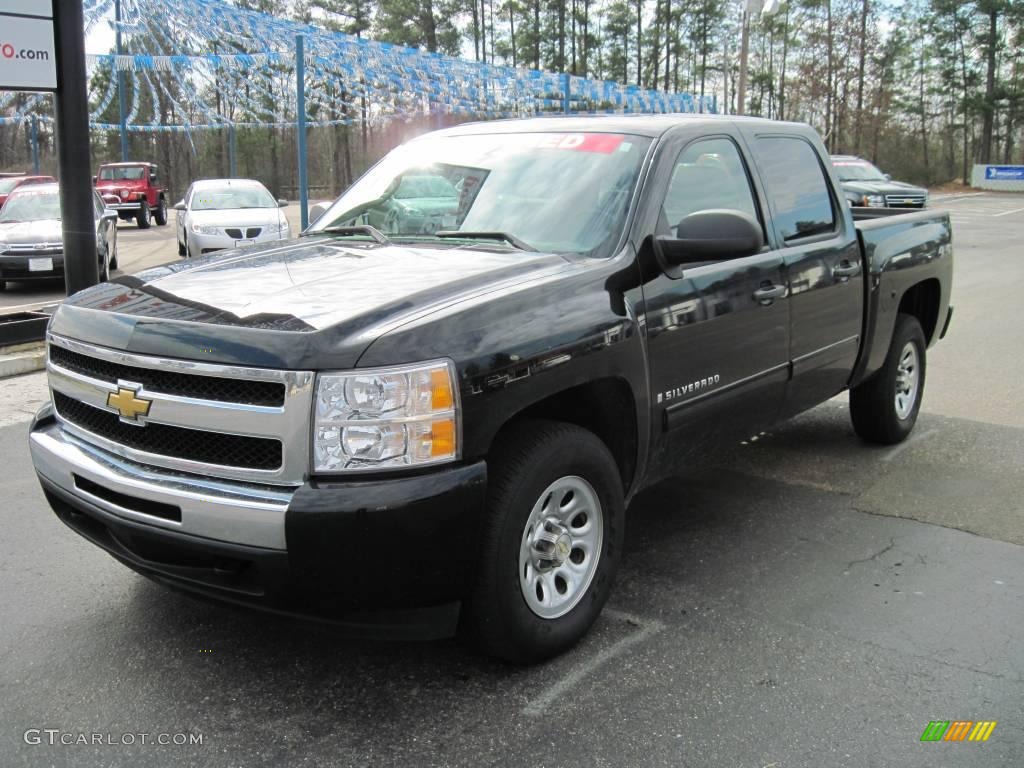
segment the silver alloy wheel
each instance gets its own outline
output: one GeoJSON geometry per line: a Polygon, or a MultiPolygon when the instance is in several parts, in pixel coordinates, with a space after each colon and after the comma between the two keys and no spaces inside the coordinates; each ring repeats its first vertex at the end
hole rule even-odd
{"type": "Polygon", "coordinates": [[[918,396],[920,378],[917,347],[914,343],[908,341],[901,352],[896,374],[895,408],[897,417],[901,420],[907,419],[912,412],[918,396]]]}
{"type": "Polygon", "coordinates": [[[522,595],[532,612],[543,619],[555,619],[571,611],[587,592],[599,562],[603,544],[603,512],[597,493],[588,481],[578,476],[565,476],[551,483],[542,493],[534,505],[524,528],[519,555],[519,578],[522,595]]]}

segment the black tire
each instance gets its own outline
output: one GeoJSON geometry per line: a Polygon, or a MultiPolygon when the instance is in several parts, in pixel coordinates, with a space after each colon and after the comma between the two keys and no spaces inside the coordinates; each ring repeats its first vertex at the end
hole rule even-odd
{"type": "Polygon", "coordinates": [[[154,213],[154,217],[155,223],[159,226],[165,226],[168,221],[168,214],[166,202],[166,199],[161,197],[158,201],[158,205],[154,213]]]}
{"type": "Polygon", "coordinates": [[[118,262],[117,243],[116,229],[115,227],[112,248],[112,252],[109,264],[109,270],[115,270],[119,268],[118,262]]]}
{"type": "Polygon", "coordinates": [[[110,275],[109,261],[104,253],[100,253],[98,257],[98,274],[99,282],[105,282],[109,281],[110,275]]]}
{"type": "Polygon", "coordinates": [[[181,241],[177,241],[178,256],[182,257],[186,256],[187,251],[185,245],[181,241]]]}
{"type": "Polygon", "coordinates": [[[148,229],[151,225],[151,215],[149,206],[147,201],[141,201],[140,208],[136,216],[137,226],[141,229],[148,229]]]}
{"type": "Polygon", "coordinates": [[[0,291],[2,291],[6,290],[7,282],[3,280],[0,280],[0,291]]]}
{"type": "Polygon", "coordinates": [[[187,239],[187,233],[184,246],[185,250],[185,258],[191,259],[194,257],[187,239]]]}
{"type": "Polygon", "coordinates": [[[517,663],[533,663],[549,658],[570,648],[587,633],[609,597],[621,554],[624,529],[624,496],[618,468],[609,450],[593,433],[574,425],[551,421],[531,420],[522,422],[500,436],[500,443],[490,458],[486,517],[481,538],[480,570],[467,609],[465,629],[470,631],[486,653],[517,663]],[[573,476],[585,479],[595,493],[601,507],[603,531],[600,553],[589,581],[568,613],[554,618],[542,618],[527,603],[520,582],[520,549],[532,511],[547,488],[557,481],[573,476]]]}
{"type": "Polygon", "coordinates": [[[926,341],[919,321],[911,315],[899,314],[897,320],[887,357],[881,369],[870,379],[853,388],[850,393],[850,412],[855,431],[864,440],[875,443],[889,445],[904,441],[914,428],[924,394],[926,367],[926,341]],[[905,414],[900,414],[896,400],[901,360],[905,356],[908,345],[912,345],[916,353],[916,390],[912,406],[905,414]]]}

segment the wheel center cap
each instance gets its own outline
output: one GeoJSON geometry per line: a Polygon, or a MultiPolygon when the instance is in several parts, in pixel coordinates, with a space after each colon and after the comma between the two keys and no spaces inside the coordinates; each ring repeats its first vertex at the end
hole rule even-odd
{"type": "Polygon", "coordinates": [[[563,564],[570,554],[572,547],[571,539],[568,534],[562,533],[555,542],[553,549],[556,561],[559,565],[563,564]]]}
{"type": "Polygon", "coordinates": [[[543,571],[561,566],[568,558],[572,550],[572,540],[566,529],[555,520],[549,518],[539,525],[533,536],[532,547],[537,569],[543,571]]]}

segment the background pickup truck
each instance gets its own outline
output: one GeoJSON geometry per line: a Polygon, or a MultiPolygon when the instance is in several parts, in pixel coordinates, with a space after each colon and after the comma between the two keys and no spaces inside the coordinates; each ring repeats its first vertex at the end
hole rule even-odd
{"type": "Polygon", "coordinates": [[[435,636],[461,629],[496,656],[525,663],[560,653],[585,634],[608,598],[622,552],[627,503],[636,492],[710,453],[849,389],[853,425],[868,442],[895,443],[913,429],[924,390],[927,350],[949,325],[952,259],[950,221],[943,213],[878,211],[855,223],[820,140],[804,125],[708,116],[640,116],[528,120],[467,125],[425,136],[395,150],[329,207],[301,237],[124,276],[74,295],[55,312],[48,333],[51,402],[39,412],[30,434],[32,457],[46,495],[59,519],[133,569],[161,582],[212,597],[391,632],[435,636]],[[452,201],[415,217],[396,217],[386,235],[366,222],[404,189],[403,178],[443,178],[452,201]]]}

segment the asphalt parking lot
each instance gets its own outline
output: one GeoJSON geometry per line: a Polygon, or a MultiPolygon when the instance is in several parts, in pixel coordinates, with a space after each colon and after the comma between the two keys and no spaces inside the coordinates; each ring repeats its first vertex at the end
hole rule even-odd
{"type": "MultiPolygon", "coordinates": [[[[575,650],[545,665],[518,669],[483,658],[454,641],[416,644],[354,642],[324,628],[198,602],[147,582],[70,532],[49,512],[33,475],[26,445],[26,419],[45,391],[41,374],[0,382],[0,521],[4,535],[0,548],[0,766],[614,766],[817,768],[880,766],[1009,767],[1024,762],[1024,396],[1024,315],[1018,308],[1024,285],[1024,196],[982,194],[936,200],[953,214],[956,260],[951,334],[930,352],[923,412],[911,440],[892,448],[867,447],[853,435],[842,396],[639,496],[629,509],[624,563],[612,601],[590,636],[575,650]],[[921,743],[921,734],[931,720],[994,720],[998,723],[987,743],[921,743]],[[28,729],[111,735],[113,745],[29,744],[28,729]],[[140,733],[202,735],[201,745],[141,744],[140,733]]],[[[138,233],[139,261],[177,258],[171,228],[123,233],[122,248],[138,233]],[[148,239],[167,235],[167,251],[148,239]]]]}

